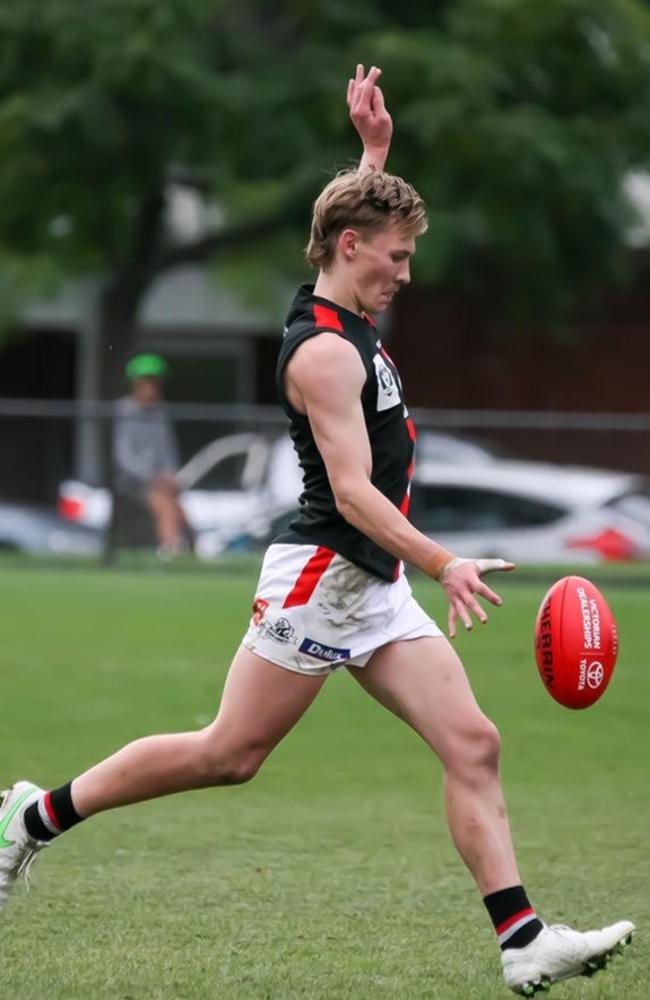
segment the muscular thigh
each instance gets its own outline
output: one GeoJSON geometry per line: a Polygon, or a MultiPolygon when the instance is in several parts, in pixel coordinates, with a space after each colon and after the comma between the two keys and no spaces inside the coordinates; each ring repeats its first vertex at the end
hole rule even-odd
{"type": "Polygon", "coordinates": [[[359,684],[382,704],[410,725],[444,760],[453,754],[459,742],[484,728],[486,720],[477,703],[460,659],[451,645],[444,637],[426,637],[418,639],[389,643],[376,651],[364,669],[350,667],[349,671],[359,684]]]}
{"type": "Polygon", "coordinates": [[[263,658],[242,646],[236,653],[228,673],[218,713],[209,730],[219,733],[220,742],[235,745],[245,744],[250,747],[259,747],[270,751],[289,731],[305,712],[327,679],[325,676],[309,677],[290,671],[263,658]]]}

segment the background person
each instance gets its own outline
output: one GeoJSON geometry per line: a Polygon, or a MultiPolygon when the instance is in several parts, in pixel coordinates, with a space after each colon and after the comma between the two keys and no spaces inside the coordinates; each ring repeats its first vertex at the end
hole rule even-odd
{"type": "Polygon", "coordinates": [[[127,363],[126,374],[130,382],[130,393],[117,401],[112,450],[114,491],[120,495],[142,503],[148,508],[154,519],[159,554],[163,557],[174,557],[183,547],[190,530],[179,502],[179,490],[176,479],[179,463],[177,442],[163,402],[163,384],[168,372],[168,365],[162,357],[154,354],[139,354],[127,363]]]}

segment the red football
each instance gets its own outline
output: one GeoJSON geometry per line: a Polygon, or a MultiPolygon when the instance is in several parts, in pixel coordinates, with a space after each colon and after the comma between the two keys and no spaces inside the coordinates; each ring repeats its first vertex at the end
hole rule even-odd
{"type": "Polygon", "coordinates": [[[590,706],[602,696],[611,678],[618,654],[618,635],[615,621],[607,603],[597,587],[588,580],[577,576],[571,576],[560,579],[552,586],[541,603],[535,626],[535,654],[540,675],[548,691],[555,700],[567,708],[582,709],[590,706]]]}

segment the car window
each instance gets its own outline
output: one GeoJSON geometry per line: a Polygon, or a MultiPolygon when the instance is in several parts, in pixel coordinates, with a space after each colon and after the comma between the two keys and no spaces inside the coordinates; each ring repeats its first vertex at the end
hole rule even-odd
{"type": "Polygon", "coordinates": [[[471,440],[449,434],[423,431],[418,434],[417,451],[418,459],[442,464],[483,465],[492,463],[496,457],[495,451],[471,440]]]}
{"type": "Polygon", "coordinates": [[[226,456],[215,464],[199,479],[193,484],[192,488],[200,490],[240,490],[242,486],[242,479],[248,453],[242,451],[226,456]]]}
{"type": "Polygon", "coordinates": [[[427,533],[533,527],[551,523],[564,515],[566,511],[560,506],[525,497],[509,495],[490,490],[459,486],[442,486],[414,484],[412,488],[412,521],[418,529],[427,533]]]}
{"type": "Polygon", "coordinates": [[[609,502],[607,506],[639,522],[650,528],[650,494],[639,492],[634,493],[630,493],[620,496],[609,502]]]}

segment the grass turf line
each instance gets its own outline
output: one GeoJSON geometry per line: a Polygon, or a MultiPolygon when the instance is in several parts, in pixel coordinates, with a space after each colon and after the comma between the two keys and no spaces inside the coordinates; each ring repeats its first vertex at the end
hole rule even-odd
{"type": "MultiPolygon", "coordinates": [[[[509,995],[502,984],[492,931],[480,900],[448,840],[441,801],[438,763],[418,739],[342,674],[330,680],[310,711],[249,787],[195,793],[114,812],[80,826],[39,861],[31,894],[19,888],[1,920],[0,976],[2,1000],[228,1000],[459,999],[490,1000],[509,995]]],[[[555,986],[552,995],[580,1000],[633,1000],[646,996],[650,967],[643,943],[649,920],[647,737],[650,680],[645,659],[646,592],[605,588],[619,623],[623,648],[614,678],[603,700],[587,712],[570,712],[551,702],[538,679],[531,651],[532,621],[545,586],[524,586],[509,578],[498,582],[506,602],[485,627],[457,641],[480,702],[502,731],[504,782],[525,883],[544,919],[588,927],[630,916],[642,929],[632,952],[594,980],[555,986]]],[[[0,569],[4,624],[0,668],[0,769],[3,781],[25,776],[47,785],[61,782],[127,741],[145,733],[190,728],[206,723],[216,708],[225,671],[246,623],[255,577],[46,570],[19,573],[0,569]]],[[[440,589],[418,579],[417,597],[443,619],[440,589]]]]}

